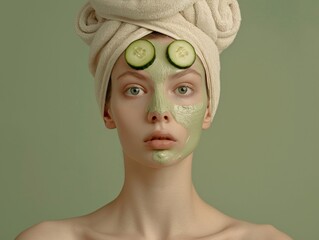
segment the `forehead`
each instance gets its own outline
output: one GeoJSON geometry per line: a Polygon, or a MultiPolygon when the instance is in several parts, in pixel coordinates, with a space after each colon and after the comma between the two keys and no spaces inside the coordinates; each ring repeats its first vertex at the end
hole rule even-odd
{"type": "MultiPolygon", "coordinates": [[[[156,58],[153,64],[147,68],[143,70],[136,70],[132,68],[125,62],[124,51],[120,56],[114,66],[112,72],[112,76],[111,74],[112,79],[117,79],[117,77],[124,73],[128,71],[133,72],[137,71],[141,74],[145,75],[145,77],[154,77],[155,75],[162,78],[166,76],[180,72],[186,71],[188,69],[179,69],[170,64],[166,56],[166,49],[170,43],[174,41],[175,39],[165,35],[153,33],[142,38],[142,39],[146,39],[152,42],[155,48],[156,52],[156,58]]],[[[202,64],[198,57],[197,57],[195,62],[190,68],[196,71],[205,79],[205,72],[202,64]]]]}
{"type": "Polygon", "coordinates": [[[159,42],[164,43],[167,43],[168,44],[176,39],[169,37],[169,36],[157,33],[152,33],[148,35],[147,35],[141,39],[145,39],[152,40],[159,42]]]}

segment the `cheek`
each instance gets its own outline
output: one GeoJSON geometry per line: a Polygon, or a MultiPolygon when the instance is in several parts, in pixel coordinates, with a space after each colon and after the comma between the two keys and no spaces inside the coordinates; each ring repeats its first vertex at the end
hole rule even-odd
{"type": "Polygon", "coordinates": [[[202,123],[205,115],[206,106],[204,103],[200,103],[195,105],[185,106],[175,105],[172,112],[176,121],[188,130],[199,127],[201,128],[202,123]]]}
{"type": "Polygon", "coordinates": [[[130,110],[124,110],[122,111],[114,114],[116,116],[114,120],[115,122],[119,140],[123,149],[127,151],[131,151],[132,146],[134,149],[134,144],[131,143],[135,143],[139,136],[140,129],[140,125],[137,124],[139,121],[134,118],[130,113],[130,110]]]}
{"type": "Polygon", "coordinates": [[[145,106],[140,101],[136,101],[136,100],[130,102],[126,100],[127,102],[124,104],[122,100],[118,101],[118,99],[114,99],[112,106],[113,119],[116,125],[116,127],[120,137],[122,136],[126,136],[133,135],[141,131],[142,124],[140,123],[144,123],[145,115],[146,109],[145,111],[145,106]]]}
{"type": "Polygon", "coordinates": [[[202,124],[205,116],[206,108],[206,104],[204,103],[200,103],[200,104],[189,106],[175,106],[175,109],[176,121],[182,125],[186,130],[187,131],[186,144],[183,151],[185,155],[186,155],[194,151],[195,148],[198,144],[202,131],[202,124]]]}

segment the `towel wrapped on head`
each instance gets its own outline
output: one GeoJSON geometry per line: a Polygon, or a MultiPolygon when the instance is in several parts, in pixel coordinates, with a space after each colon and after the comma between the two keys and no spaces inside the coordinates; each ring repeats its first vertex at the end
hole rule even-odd
{"type": "Polygon", "coordinates": [[[240,12],[237,0],[181,0],[177,1],[165,0],[158,1],[154,0],[89,0],[79,12],[76,25],[77,34],[90,46],[89,68],[95,79],[95,83],[96,95],[102,116],[104,116],[105,97],[111,73],[114,65],[118,58],[131,42],[145,36],[154,31],[158,32],[176,39],[184,39],[192,44],[205,69],[211,113],[213,118],[216,112],[219,100],[220,92],[220,65],[219,54],[232,43],[239,29],[241,19],[240,12]]]}

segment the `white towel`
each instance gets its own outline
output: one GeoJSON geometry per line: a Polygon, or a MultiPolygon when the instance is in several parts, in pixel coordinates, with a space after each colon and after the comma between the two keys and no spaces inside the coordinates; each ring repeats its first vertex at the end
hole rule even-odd
{"type": "Polygon", "coordinates": [[[184,39],[191,43],[194,47],[198,56],[201,60],[205,69],[210,102],[210,108],[213,118],[216,112],[219,100],[220,92],[220,63],[219,54],[232,43],[239,29],[241,19],[240,12],[237,0],[177,0],[179,1],[165,0],[158,1],[152,0],[89,0],[80,11],[77,18],[76,29],[77,34],[90,46],[89,67],[95,79],[95,83],[96,95],[102,117],[104,116],[105,97],[109,79],[113,66],[118,58],[131,42],[144,36],[154,31],[167,35],[175,39],[184,39]]]}

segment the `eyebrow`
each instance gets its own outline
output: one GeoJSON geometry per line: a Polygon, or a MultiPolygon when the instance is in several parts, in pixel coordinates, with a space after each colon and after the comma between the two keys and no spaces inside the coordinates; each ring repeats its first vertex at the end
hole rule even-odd
{"type": "MultiPolygon", "coordinates": [[[[202,76],[195,70],[191,68],[189,68],[185,70],[174,74],[170,76],[169,75],[169,79],[177,79],[182,77],[188,74],[194,74],[200,77],[202,76]]],[[[123,77],[127,75],[129,76],[133,76],[137,78],[142,80],[146,80],[149,79],[148,77],[143,74],[140,73],[135,71],[130,71],[128,70],[118,76],[117,79],[121,79],[123,77]]]]}
{"type": "Polygon", "coordinates": [[[143,80],[147,80],[148,78],[148,77],[142,74],[135,71],[125,71],[125,72],[118,76],[117,79],[119,79],[123,77],[124,76],[128,75],[133,76],[139,79],[143,80]]]}
{"type": "Polygon", "coordinates": [[[174,79],[179,78],[180,78],[186,75],[191,73],[194,74],[198,75],[200,77],[202,76],[195,70],[191,68],[188,68],[188,69],[177,73],[172,75],[173,76],[170,76],[171,79],[176,78],[174,79]]]}

